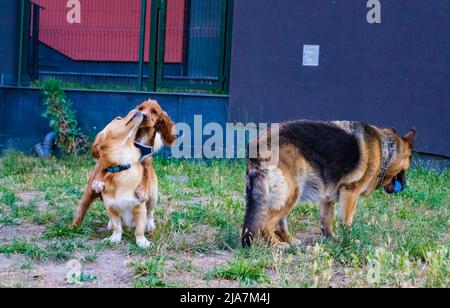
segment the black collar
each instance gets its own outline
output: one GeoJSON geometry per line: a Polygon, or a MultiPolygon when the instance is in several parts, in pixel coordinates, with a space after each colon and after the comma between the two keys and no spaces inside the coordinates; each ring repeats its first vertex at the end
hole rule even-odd
{"type": "MultiPolygon", "coordinates": [[[[140,163],[141,162],[154,155],[153,147],[147,146],[143,144],[136,141],[134,144],[140,151],[141,153],[140,163]]],[[[123,171],[129,170],[132,166],[131,164],[126,164],[128,165],[120,165],[107,168],[105,170],[106,173],[119,173],[123,171]]]]}
{"type": "Polygon", "coordinates": [[[379,182],[378,180],[377,188],[381,188],[383,182],[384,182],[386,175],[388,169],[391,163],[394,156],[394,154],[397,148],[396,144],[391,137],[383,133],[382,132],[381,151],[382,155],[381,170],[379,177],[379,182]]]}

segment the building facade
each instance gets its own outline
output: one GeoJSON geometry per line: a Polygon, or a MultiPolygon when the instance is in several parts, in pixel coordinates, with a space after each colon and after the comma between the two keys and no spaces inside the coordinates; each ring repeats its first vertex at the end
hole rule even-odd
{"type": "MultiPolygon", "coordinates": [[[[132,0],[126,2],[117,0],[82,1],[81,24],[68,24],[66,1],[42,0],[33,2],[42,7],[39,23],[39,36],[36,63],[30,63],[30,56],[37,51],[33,47],[33,13],[24,16],[31,21],[25,31],[25,46],[21,73],[25,84],[32,67],[40,78],[55,76],[80,85],[101,84],[134,86],[139,75],[139,60],[144,64],[142,78],[146,94],[130,91],[129,99],[160,93],[159,98],[169,109],[185,100],[172,97],[199,90],[205,94],[189,98],[190,103],[198,101],[194,111],[220,123],[227,121],[252,122],[275,122],[296,119],[333,120],[357,120],[405,131],[414,125],[419,131],[417,151],[450,158],[450,1],[444,0],[380,1],[380,21],[372,24],[368,16],[372,11],[366,0],[323,0],[319,1],[297,0],[156,0],[152,1],[132,0]],[[209,106],[205,97],[212,98],[219,93],[220,108],[209,106]],[[168,100],[161,92],[175,91],[168,100]]],[[[0,71],[3,86],[0,90],[0,105],[3,110],[10,108],[19,93],[4,86],[16,86],[19,72],[21,1],[5,0],[0,3],[1,36],[4,41],[0,48],[0,71]]],[[[87,128],[97,126],[95,119],[105,115],[80,120],[87,128]]],[[[174,116],[177,120],[193,116],[192,111],[176,107],[186,113],[174,116]]],[[[0,116],[0,128],[4,133],[7,121],[0,116]]],[[[77,108],[83,109],[82,103],[76,103],[77,108]]],[[[103,102],[90,102],[94,104],[107,104],[103,102]]]]}

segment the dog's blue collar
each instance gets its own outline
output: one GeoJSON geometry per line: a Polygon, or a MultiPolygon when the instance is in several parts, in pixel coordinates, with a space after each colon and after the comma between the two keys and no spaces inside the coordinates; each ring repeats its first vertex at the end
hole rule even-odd
{"type": "Polygon", "coordinates": [[[132,165],[130,164],[126,164],[128,165],[120,165],[107,168],[105,170],[106,173],[119,173],[123,171],[128,170],[130,169],[132,165]]]}
{"type": "MultiPolygon", "coordinates": [[[[144,161],[148,158],[154,155],[154,152],[153,147],[147,146],[143,144],[136,141],[134,144],[140,151],[141,153],[140,163],[144,161]]],[[[107,168],[105,170],[106,173],[119,173],[123,171],[129,170],[132,166],[131,164],[126,164],[128,165],[120,165],[107,168]]]]}

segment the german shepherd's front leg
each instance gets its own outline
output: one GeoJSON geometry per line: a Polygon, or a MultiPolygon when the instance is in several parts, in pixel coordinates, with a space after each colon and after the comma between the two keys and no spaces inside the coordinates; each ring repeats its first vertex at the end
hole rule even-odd
{"type": "Polygon", "coordinates": [[[278,226],[278,230],[276,231],[276,235],[282,240],[280,241],[287,243],[291,245],[298,246],[301,244],[301,241],[292,236],[289,231],[288,224],[288,217],[287,215],[281,219],[278,226]]]}
{"type": "Polygon", "coordinates": [[[343,187],[340,191],[339,204],[340,202],[339,217],[340,219],[345,226],[352,226],[353,222],[356,212],[357,205],[360,194],[358,192],[344,188],[343,187]]]}
{"type": "MultiPolygon", "coordinates": [[[[282,213],[280,212],[271,212],[269,216],[269,218],[264,226],[261,231],[264,238],[265,239],[269,246],[274,247],[281,249],[285,249],[289,248],[290,245],[288,244],[287,239],[286,241],[282,239],[282,241],[278,238],[277,233],[278,233],[276,229],[279,224],[281,218],[279,217],[284,217],[282,213]]],[[[284,234],[286,235],[285,240],[288,236],[289,238],[289,233],[284,234]]]]}

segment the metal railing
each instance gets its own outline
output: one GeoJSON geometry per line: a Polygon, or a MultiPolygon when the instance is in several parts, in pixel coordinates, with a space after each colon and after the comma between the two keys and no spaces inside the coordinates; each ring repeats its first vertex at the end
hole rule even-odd
{"type": "Polygon", "coordinates": [[[32,80],[42,79],[50,76],[59,78],[75,85],[92,87],[131,88],[153,91],[160,89],[227,91],[231,37],[231,16],[233,0],[81,0],[80,23],[69,23],[66,17],[69,11],[64,0],[23,0],[22,13],[21,54],[20,59],[19,78],[26,74],[26,78],[32,80]]]}

